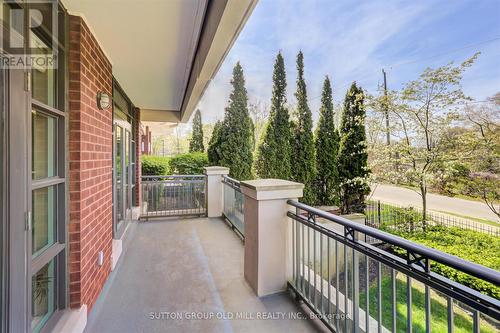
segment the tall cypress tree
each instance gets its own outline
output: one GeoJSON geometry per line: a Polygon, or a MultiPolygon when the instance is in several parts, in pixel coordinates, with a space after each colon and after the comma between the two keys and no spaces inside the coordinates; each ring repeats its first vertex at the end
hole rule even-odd
{"type": "Polygon", "coordinates": [[[271,103],[271,109],[269,122],[265,130],[262,141],[258,148],[258,154],[255,167],[259,177],[266,178],[291,179],[291,140],[290,119],[288,111],[285,105],[286,101],[286,77],[284,65],[284,60],[280,52],[278,54],[274,65],[273,78],[273,87],[271,103]]]}
{"type": "Polygon", "coordinates": [[[316,164],[317,170],[316,187],[315,185],[317,203],[321,205],[333,205],[338,202],[339,182],[338,176],[337,159],[339,144],[339,135],[334,122],[334,112],[332,96],[332,90],[330,81],[327,75],[324,81],[322,93],[320,112],[320,116],[316,133],[315,145],[316,147],[316,164]]]}
{"type": "Polygon", "coordinates": [[[191,139],[189,143],[189,152],[204,152],[205,148],[204,149],[203,137],[204,139],[203,132],[201,114],[200,110],[198,109],[197,109],[194,116],[192,126],[193,130],[191,139]]]}
{"type": "Polygon", "coordinates": [[[365,197],[369,194],[370,190],[368,183],[369,170],[367,163],[368,158],[366,141],[365,120],[364,94],[361,88],[354,82],[346,95],[340,127],[341,139],[338,158],[338,163],[340,183],[341,209],[343,213],[363,212],[365,205],[365,197]]]}
{"type": "Polygon", "coordinates": [[[315,179],[316,170],[315,165],[315,153],[313,132],[312,131],[313,127],[312,114],[307,101],[307,91],[304,76],[304,70],[303,55],[301,51],[297,54],[297,69],[298,73],[297,84],[297,91],[294,93],[297,100],[297,121],[294,127],[293,154],[294,160],[294,166],[292,169],[292,174],[293,180],[304,184],[304,194],[301,201],[308,204],[314,204],[314,191],[313,186],[315,179]]]}
{"type": "Polygon", "coordinates": [[[229,99],[229,104],[226,109],[223,125],[221,148],[221,154],[220,165],[225,166],[230,168],[230,176],[239,180],[247,180],[252,178],[252,171],[253,157],[252,153],[253,147],[253,124],[249,115],[247,91],[245,87],[245,82],[243,69],[238,61],[233,69],[233,77],[231,82],[233,89],[229,99]]]}
{"type": "Polygon", "coordinates": [[[209,140],[207,152],[209,164],[212,166],[216,166],[220,164],[221,157],[222,129],[222,123],[220,120],[215,123],[210,140],[209,140]]]}

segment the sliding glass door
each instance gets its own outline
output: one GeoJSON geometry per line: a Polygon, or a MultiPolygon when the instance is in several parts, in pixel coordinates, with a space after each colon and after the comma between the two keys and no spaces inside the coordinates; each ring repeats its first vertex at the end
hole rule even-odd
{"type": "Polygon", "coordinates": [[[115,238],[120,238],[123,232],[127,222],[131,220],[131,211],[132,207],[131,202],[132,191],[131,182],[131,156],[130,151],[131,145],[130,124],[119,118],[114,121],[114,217],[114,232],[115,238]]]}
{"type": "Polygon", "coordinates": [[[113,157],[113,201],[114,205],[113,210],[114,214],[113,225],[113,238],[120,239],[128,223],[132,218],[133,195],[135,183],[135,144],[133,139],[132,124],[135,121],[133,115],[133,106],[130,101],[117,82],[114,79],[113,92],[113,157]]]}

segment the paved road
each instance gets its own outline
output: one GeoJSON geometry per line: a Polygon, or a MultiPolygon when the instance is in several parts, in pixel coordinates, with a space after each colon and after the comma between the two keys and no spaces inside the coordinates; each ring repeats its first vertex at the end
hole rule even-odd
{"type": "MultiPolygon", "coordinates": [[[[484,203],[457,198],[448,197],[435,194],[427,194],[428,209],[437,211],[454,213],[456,214],[490,220],[499,222],[496,216],[484,203]]],[[[395,186],[378,184],[377,187],[373,186],[373,199],[380,200],[384,202],[407,206],[422,207],[421,200],[421,196],[413,190],[395,186]]]]}

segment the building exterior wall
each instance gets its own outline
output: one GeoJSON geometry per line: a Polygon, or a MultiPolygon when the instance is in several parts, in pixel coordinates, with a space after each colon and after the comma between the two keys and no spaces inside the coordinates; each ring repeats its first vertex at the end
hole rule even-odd
{"type": "Polygon", "coordinates": [[[112,153],[113,146],[112,133],[112,109],[98,110],[96,96],[100,90],[112,96],[112,66],[82,18],[77,16],[69,16],[69,23],[69,184],[70,193],[69,204],[69,254],[68,258],[69,282],[69,304],[74,309],[86,304],[89,312],[95,302],[110,272],[111,266],[112,232],[112,153]],[[101,250],[105,254],[102,266],[98,266],[98,255],[101,250]]]}

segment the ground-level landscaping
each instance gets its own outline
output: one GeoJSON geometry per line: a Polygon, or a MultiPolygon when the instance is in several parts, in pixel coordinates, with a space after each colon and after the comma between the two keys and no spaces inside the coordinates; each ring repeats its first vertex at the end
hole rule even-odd
{"type": "MultiPolygon", "coordinates": [[[[426,332],[425,321],[425,289],[424,285],[414,280],[412,280],[412,332],[426,332]]],[[[398,273],[396,276],[396,328],[397,332],[407,332],[408,325],[407,320],[407,284],[405,275],[398,273]]],[[[431,328],[432,332],[448,332],[448,318],[447,299],[431,289],[431,328]]],[[[392,282],[391,277],[386,274],[382,274],[382,325],[389,330],[392,326],[392,282]]],[[[459,333],[464,332],[472,332],[472,314],[466,310],[464,305],[459,305],[455,302],[453,307],[454,317],[453,321],[454,327],[454,332],[459,333]]],[[[377,309],[378,298],[377,282],[376,280],[371,283],[369,290],[369,295],[370,309],[377,309]]],[[[498,332],[498,328],[494,327],[488,320],[482,318],[480,328],[481,332],[498,332]]],[[[366,291],[360,292],[360,303],[364,309],[366,302],[366,291]]],[[[378,314],[375,310],[370,316],[377,318],[378,314]]]]}

